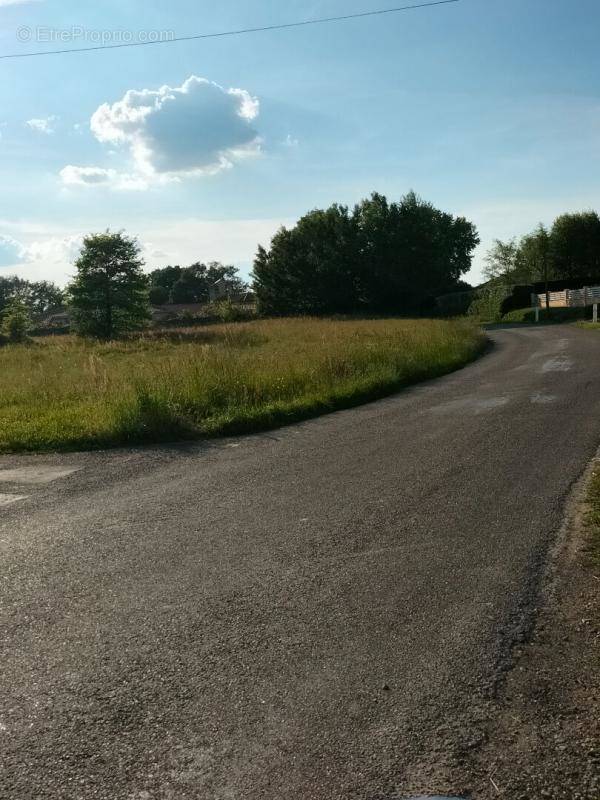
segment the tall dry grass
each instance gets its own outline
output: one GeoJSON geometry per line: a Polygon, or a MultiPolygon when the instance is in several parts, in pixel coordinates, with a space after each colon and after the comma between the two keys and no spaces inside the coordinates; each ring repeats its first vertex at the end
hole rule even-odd
{"type": "Polygon", "coordinates": [[[329,320],[306,318],[262,321],[156,333],[131,340],[105,344],[88,342],[69,337],[40,340],[29,346],[8,346],[0,349],[0,451],[90,448],[137,442],[167,440],[243,432],[274,426],[381,396],[413,382],[452,371],[474,358],[483,346],[483,333],[473,324],[463,321],[394,320],[329,320]]]}

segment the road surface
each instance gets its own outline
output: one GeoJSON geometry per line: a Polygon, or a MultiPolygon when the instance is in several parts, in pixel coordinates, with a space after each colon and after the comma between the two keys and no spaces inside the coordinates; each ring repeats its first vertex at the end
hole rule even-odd
{"type": "Polygon", "coordinates": [[[562,326],[494,330],[492,352],[466,369],[379,402],[259,436],[210,443],[86,454],[0,458],[0,797],[10,799],[202,800],[383,799],[452,787],[457,792],[468,754],[485,739],[487,704],[510,661],[510,645],[528,634],[546,556],[560,528],[565,498],[600,444],[600,335],[562,326]]]}

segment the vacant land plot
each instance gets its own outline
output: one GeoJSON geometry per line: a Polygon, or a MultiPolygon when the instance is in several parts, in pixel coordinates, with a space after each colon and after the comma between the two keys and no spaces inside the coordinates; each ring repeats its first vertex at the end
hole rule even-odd
{"type": "Polygon", "coordinates": [[[471,360],[483,349],[484,335],[475,325],[464,321],[286,319],[170,331],[113,343],[93,343],[66,337],[38,341],[28,346],[10,346],[0,349],[0,451],[87,448],[245,432],[273,426],[379,397],[411,383],[450,372],[471,360]]]}

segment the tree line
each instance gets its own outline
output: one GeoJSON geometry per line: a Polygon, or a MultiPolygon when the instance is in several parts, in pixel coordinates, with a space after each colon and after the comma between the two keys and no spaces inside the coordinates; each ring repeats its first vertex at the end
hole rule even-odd
{"type": "Polygon", "coordinates": [[[220,280],[226,280],[230,292],[234,294],[241,293],[247,290],[246,284],[240,277],[236,268],[230,265],[224,265],[219,262],[212,262],[208,264],[198,262],[188,267],[170,266],[152,271],[149,275],[149,299],[153,305],[199,303],[207,303],[210,299],[210,287],[220,280]]]}
{"type": "MultiPolygon", "coordinates": [[[[472,255],[480,240],[474,224],[463,217],[444,213],[412,192],[395,202],[376,192],[352,208],[337,204],[307,213],[291,228],[282,227],[274,236],[269,248],[259,247],[254,264],[253,285],[260,313],[265,315],[342,314],[417,314],[429,311],[433,296],[469,287],[460,279],[471,267],[472,255]]],[[[20,278],[0,278],[0,312],[4,337],[16,342],[25,337],[31,316],[39,316],[67,303],[74,329],[79,334],[108,340],[145,327],[150,319],[150,304],[209,302],[211,286],[224,279],[234,294],[247,288],[234,267],[215,262],[163,267],[146,275],[139,242],[122,232],[106,232],[86,237],[75,265],[76,275],[65,291],[48,282],[30,282],[20,278]]],[[[600,217],[593,211],[559,216],[549,231],[542,225],[521,240],[496,241],[487,258],[486,277],[491,288],[559,279],[600,281],[600,217]]]]}
{"type": "Polygon", "coordinates": [[[112,339],[142,328],[149,323],[152,305],[208,303],[210,296],[210,287],[220,280],[226,280],[228,293],[243,293],[248,288],[234,266],[213,262],[207,265],[198,262],[188,267],[168,266],[145,274],[139,243],[122,232],[106,232],[85,237],[79,257],[75,263],[76,276],[64,291],[50,282],[31,282],[15,276],[0,279],[0,335],[12,342],[25,341],[33,320],[68,306],[72,327],[78,334],[103,339],[112,339]]]}
{"type": "Polygon", "coordinates": [[[371,313],[418,314],[430,307],[434,296],[461,287],[461,275],[469,271],[473,252],[480,241],[475,226],[463,217],[456,217],[441,211],[411,192],[397,202],[390,202],[385,196],[375,193],[351,209],[337,203],[324,210],[314,210],[302,217],[294,228],[282,228],[274,237],[268,250],[260,246],[254,265],[254,286],[261,312],[271,315],[349,313],[371,313]]]}
{"type": "Polygon", "coordinates": [[[519,239],[515,238],[506,242],[496,240],[486,259],[487,263],[485,274],[489,281],[506,285],[528,285],[540,282],[561,280],[577,282],[600,278],[600,217],[596,211],[564,214],[556,219],[549,230],[542,223],[531,233],[519,239]]]}

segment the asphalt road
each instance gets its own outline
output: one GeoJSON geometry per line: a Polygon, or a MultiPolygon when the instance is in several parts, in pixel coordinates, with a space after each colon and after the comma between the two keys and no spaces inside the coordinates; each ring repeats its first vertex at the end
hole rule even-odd
{"type": "Polygon", "coordinates": [[[394,791],[419,794],[452,786],[469,753],[485,739],[487,702],[507,666],[510,644],[528,634],[545,558],[560,528],[565,498],[600,444],[600,335],[563,326],[495,330],[491,352],[469,368],[386,400],[260,436],[203,444],[77,455],[0,458],[0,797],[10,800],[57,798],[123,800],[270,800],[395,797],[394,791]]]}

